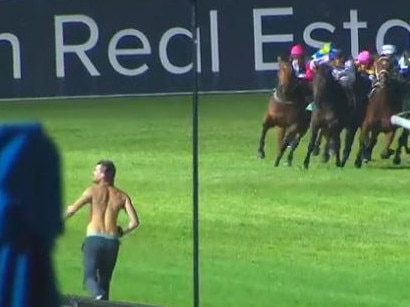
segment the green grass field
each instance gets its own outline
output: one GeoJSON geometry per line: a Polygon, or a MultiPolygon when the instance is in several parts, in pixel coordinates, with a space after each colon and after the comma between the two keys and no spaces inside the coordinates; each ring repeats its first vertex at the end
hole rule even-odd
{"type": "MultiPolygon", "coordinates": [[[[267,100],[267,94],[201,96],[199,100],[200,250],[200,306],[390,306],[410,306],[410,242],[409,157],[404,157],[402,167],[392,167],[391,161],[378,160],[379,146],[375,151],[375,161],[359,170],[354,168],[352,156],[345,169],[336,169],[333,163],[321,164],[318,157],[312,157],[311,168],[307,171],[301,169],[307,141],[306,136],[296,153],[294,166],[273,168],[274,136],[272,129],[268,135],[266,160],[256,160],[256,152],[262,118],[267,100]]],[[[66,205],[75,200],[89,183],[95,162],[102,158],[112,158],[117,164],[117,185],[130,193],[140,216],[142,226],[134,233],[123,239],[118,262],[112,284],[112,299],[164,306],[192,306],[192,215],[191,96],[119,98],[0,103],[0,120],[41,120],[60,149],[62,161],[63,200],[66,205]]],[[[86,209],[66,223],[65,231],[58,241],[53,258],[61,292],[83,295],[80,246],[85,235],[86,209]]]]}

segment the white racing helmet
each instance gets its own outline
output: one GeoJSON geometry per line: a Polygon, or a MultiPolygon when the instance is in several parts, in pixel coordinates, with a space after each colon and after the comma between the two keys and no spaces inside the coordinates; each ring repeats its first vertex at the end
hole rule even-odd
{"type": "Polygon", "coordinates": [[[395,46],[390,44],[385,44],[387,45],[383,45],[381,49],[381,55],[388,56],[394,55],[396,52],[396,48],[395,46]]]}

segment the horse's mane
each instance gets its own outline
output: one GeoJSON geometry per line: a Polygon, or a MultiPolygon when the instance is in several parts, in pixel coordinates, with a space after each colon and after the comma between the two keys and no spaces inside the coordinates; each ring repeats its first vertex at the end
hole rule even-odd
{"type": "Polygon", "coordinates": [[[319,65],[316,72],[316,76],[320,76],[322,77],[324,81],[331,79],[333,79],[331,74],[332,70],[330,66],[326,64],[322,64],[320,65],[319,65]]]}
{"type": "Polygon", "coordinates": [[[317,69],[314,77],[313,84],[313,90],[315,99],[315,103],[318,107],[326,105],[330,106],[340,104],[340,100],[344,97],[339,94],[344,92],[340,84],[333,78],[332,73],[332,69],[329,65],[325,64],[321,64],[317,69]]]}

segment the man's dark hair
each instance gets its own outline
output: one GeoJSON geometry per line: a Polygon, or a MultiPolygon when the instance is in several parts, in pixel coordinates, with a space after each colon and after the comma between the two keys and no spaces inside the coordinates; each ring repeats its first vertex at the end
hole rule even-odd
{"type": "Polygon", "coordinates": [[[101,165],[102,169],[102,170],[107,181],[111,183],[112,185],[114,182],[115,175],[116,173],[116,169],[114,163],[110,160],[101,160],[97,162],[97,165],[101,165]]]}

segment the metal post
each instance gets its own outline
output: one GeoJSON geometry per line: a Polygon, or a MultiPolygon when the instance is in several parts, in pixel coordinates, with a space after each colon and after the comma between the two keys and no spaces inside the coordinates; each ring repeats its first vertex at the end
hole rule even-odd
{"type": "Polygon", "coordinates": [[[197,0],[191,0],[192,4],[192,35],[193,47],[192,52],[193,70],[192,68],[193,76],[192,112],[192,144],[193,166],[193,307],[199,307],[199,230],[198,207],[198,153],[198,87],[197,58],[198,39],[197,36],[198,23],[197,8],[197,0]]]}

